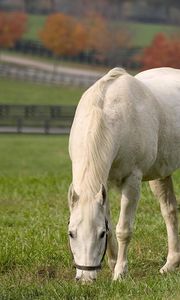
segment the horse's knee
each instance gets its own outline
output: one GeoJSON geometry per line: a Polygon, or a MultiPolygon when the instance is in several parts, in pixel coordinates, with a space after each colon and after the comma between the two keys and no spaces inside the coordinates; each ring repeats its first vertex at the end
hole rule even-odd
{"type": "Polygon", "coordinates": [[[165,205],[161,204],[161,210],[163,217],[172,223],[172,222],[176,222],[177,216],[177,206],[175,205],[170,204],[172,205],[163,204],[165,205]]]}
{"type": "Polygon", "coordinates": [[[118,241],[121,242],[125,242],[125,243],[130,241],[132,235],[132,231],[130,230],[125,229],[127,230],[125,230],[117,228],[116,229],[116,236],[118,241]]]}

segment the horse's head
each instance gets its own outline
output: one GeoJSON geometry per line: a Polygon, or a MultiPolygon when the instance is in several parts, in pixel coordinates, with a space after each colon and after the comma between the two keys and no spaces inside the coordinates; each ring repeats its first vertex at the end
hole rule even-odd
{"type": "Polygon", "coordinates": [[[68,196],[70,212],[71,213],[68,231],[70,243],[70,247],[73,255],[76,269],[76,280],[82,280],[83,282],[95,280],[97,276],[97,270],[99,270],[106,251],[107,241],[108,225],[106,215],[106,192],[104,186],[102,185],[99,192],[91,199],[85,195],[77,195],[72,185],[71,185],[69,189],[69,196],[68,196]]]}

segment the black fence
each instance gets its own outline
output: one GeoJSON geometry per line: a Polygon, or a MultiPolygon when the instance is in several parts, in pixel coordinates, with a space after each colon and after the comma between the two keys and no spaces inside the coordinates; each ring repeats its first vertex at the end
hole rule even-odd
{"type": "Polygon", "coordinates": [[[67,134],[70,132],[70,128],[72,123],[76,107],[74,106],[47,105],[10,105],[0,104],[0,133],[34,133],[57,134],[67,134]]]}

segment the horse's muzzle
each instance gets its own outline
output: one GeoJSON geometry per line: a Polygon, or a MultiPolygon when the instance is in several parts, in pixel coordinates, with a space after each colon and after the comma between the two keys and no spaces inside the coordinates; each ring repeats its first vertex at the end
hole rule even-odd
{"type": "Polygon", "coordinates": [[[97,278],[97,272],[95,271],[91,271],[93,270],[89,271],[79,270],[77,268],[76,278],[74,279],[78,282],[86,283],[90,283],[94,282],[97,278]]]}

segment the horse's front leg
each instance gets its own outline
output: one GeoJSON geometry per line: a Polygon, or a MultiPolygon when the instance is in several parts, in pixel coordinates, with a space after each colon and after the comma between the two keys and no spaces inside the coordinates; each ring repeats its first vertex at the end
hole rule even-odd
{"type": "Polygon", "coordinates": [[[118,254],[117,261],[114,272],[114,280],[120,279],[124,276],[127,271],[128,267],[127,258],[127,249],[131,238],[135,213],[138,201],[140,197],[140,191],[141,181],[142,177],[140,172],[136,171],[131,174],[125,181],[122,186],[121,209],[119,219],[116,228],[116,235],[118,243],[118,254]]]}
{"type": "Polygon", "coordinates": [[[110,212],[109,205],[109,201],[107,201],[106,211],[108,222],[109,230],[108,235],[107,246],[107,250],[108,264],[112,272],[113,270],[114,272],[114,268],[117,260],[117,241],[116,241],[112,226],[110,212]]]}

